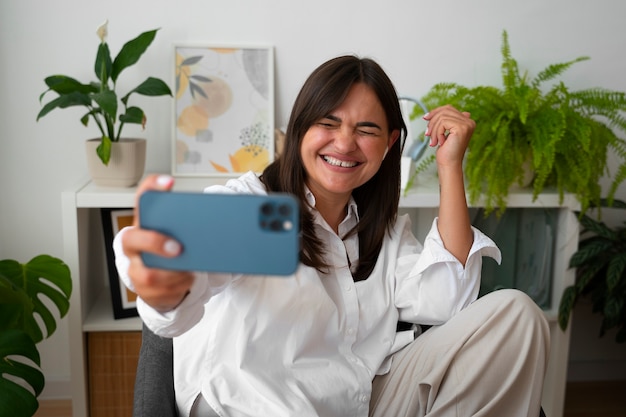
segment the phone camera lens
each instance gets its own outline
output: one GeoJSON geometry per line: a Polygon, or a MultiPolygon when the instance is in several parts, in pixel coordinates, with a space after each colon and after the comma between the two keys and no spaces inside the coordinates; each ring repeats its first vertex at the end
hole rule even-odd
{"type": "Polygon", "coordinates": [[[279,214],[283,216],[289,216],[291,213],[291,208],[289,205],[285,204],[281,204],[280,206],[279,204],[278,210],[279,214]]]}
{"type": "Polygon", "coordinates": [[[269,225],[271,230],[274,231],[278,231],[282,230],[282,224],[280,220],[272,220],[269,225]]]}
{"type": "Polygon", "coordinates": [[[273,214],[274,212],[274,208],[272,204],[270,203],[266,203],[261,206],[261,213],[266,216],[269,216],[273,214]]]}

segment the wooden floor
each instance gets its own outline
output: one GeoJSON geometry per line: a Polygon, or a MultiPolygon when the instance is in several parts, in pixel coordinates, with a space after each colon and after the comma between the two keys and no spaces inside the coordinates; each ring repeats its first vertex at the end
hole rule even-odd
{"type": "Polygon", "coordinates": [[[568,382],[566,390],[566,397],[564,409],[564,417],[626,417],[626,380],[622,381],[592,382],[568,382]]]}
{"type": "MultiPolygon", "coordinates": [[[[564,417],[626,417],[626,380],[622,381],[592,382],[569,382],[567,386],[566,395],[564,417]]],[[[71,402],[68,400],[47,400],[41,401],[40,408],[34,417],[71,417],[71,402]]]]}

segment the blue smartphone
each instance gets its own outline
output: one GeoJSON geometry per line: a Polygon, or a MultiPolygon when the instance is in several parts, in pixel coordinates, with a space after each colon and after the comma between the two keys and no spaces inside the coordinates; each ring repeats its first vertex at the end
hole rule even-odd
{"type": "Polygon", "coordinates": [[[299,207],[295,198],[286,194],[255,195],[249,194],[223,194],[147,191],[139,197],[139,220],[142,228],[156,230],[177,240],[183,247],[182,253],[172,259],[148,253],[142,253],[143,263],[149,267],[162,269],[253,274],[258,275],[292,275],[299,264],[299,207]]]}

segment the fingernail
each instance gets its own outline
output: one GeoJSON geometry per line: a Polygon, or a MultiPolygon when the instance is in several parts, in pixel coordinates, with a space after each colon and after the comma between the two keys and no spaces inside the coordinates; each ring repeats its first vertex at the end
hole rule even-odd
{"type": "Polygon", "coordinates": [[[428,118],[429,114],[429,112],[423,115],[424,120],[425,119],[428,118]]]}
{"type": "Polygon", "coordinates": [[[424,134],[425,136],[429,136],[429,128],[427,127],[424,134]]]}
{"type": "Polygon", "coordinates": [[[171,186],[173,182],[173,178],[169,175],[164,174],[159,176],[158,175],[156,182],[160,187],[166,188],[171,186]]]}
{"type": "Polygon", "coordinates": [[[165,252],[171,255],[176,255],[180,253],[181,248],[179,243],[173,240],[167,240],[164,245],[163,248],[165,252]]]}

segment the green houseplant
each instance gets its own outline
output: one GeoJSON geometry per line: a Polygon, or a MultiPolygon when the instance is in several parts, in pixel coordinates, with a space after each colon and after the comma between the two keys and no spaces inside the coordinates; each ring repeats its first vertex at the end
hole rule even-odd
{"type": "MultiPolygon", "coordinates": [[[[580,57],[568,62],[549,65],[534,77],[530,77],[527,72],[521,73],[517,62],[511,55],[507,32],[503,30],[501,51],[502,57],[502,88],[491,86],[466,87],[455,83],[438,83],[420,100],[429,108],[450,104],[462,110],[470,112],[477,125],[468,149],[465,169],[469,199],[472,204],[483,197],[487,215],[497,207],[500,214],[505,210],[509,191],[512,186],[524,185],[524,177],[531,173],[534,199],[547,187],[555,187],[562,199],[565,192],[575,194],[585,212],[591,203],[599,203],[601,190],[599,180],[607,171],[607,154],[611,150],[619,159],[619,166],[613,177],[607,197],[612,198],[618,186],[626,179],[626,141],[615,133],[626,132],[626,93],[599,88],[572,91],[562,82],[555,82],[550,88],[543,88],[546,82],[553,80],[573,65],[590,58],[580,57]]],[[[415,119],[423,114],[421,107],[415,105],[411,118],[415,119]]]]}
{"type": "MultiPolygon", "coordinates": [[[[607,330],[614,328],[618,329],[615,339],[618,343],[626,343],[626,221],[621,227],[609,228],[605,223],[583,214],[579,219],[582,227],[581,232],[581,238],[578,251],[571,257],[569,267],[576,268],[576,283],[566,288],[562,295],[559,307],[558,320],[561,329],[566,330],[571,312],[579,299],[586,296],[590,297],[593,312],[603,316],[599,335],[603,336],[607,330]]],[[[626,210],[626,202],[619,200],[615,200],[610,203],[603,199],[600,203],[601,207],[626,210]]]]}
{"type": "Polygon", "coordinates": [[[9,259],[0,260],[0,337],[0,416],[24,417],[32,416],[38,408],[37,398],[45,384],[43,373],[39,369],[40,359],[36,344],[53,334],[56,329],[56,319],[46,304],[53,303],[63,318],[69,310],[69,300],[72,290],[72,281],[68,266],[62,260],[46,255],[38,255],[25,264],[9,259]],[[46,331],[45,336],[35,316],[38,316],[46,331]]]}
{"type": "Polygon", "coordinates": [[[136,63],[154,40],[157,30],[146,31],[124,44],[117,56],[113,60],[106,40],[108,23],[106,21],[97,31],[100,41],[96,55],[94,69],[98,81],[83,83],[65,75],[54,75],[44,78],[48,89],[39,96],[40,103],[49,92],[55,92],[58,96],[43,105],[37,117],[37,121],[54,109],[81,106],[86,108],[87,112],[80,119],[81,123],[86,126],[91,118],[100,130],[101,136],[96,151],[99,158],[105,166],[110,163],[112,145],[120,141],[124,126],[128,124],[139,124],[145,127],[146,115],[141,108],[128,104],[132,94],[148,96],[172,96],[172,92],[165,82],[150,76],[137,86],[123,95],[117,95],[118,79],[122,72],[136,63]]]}

